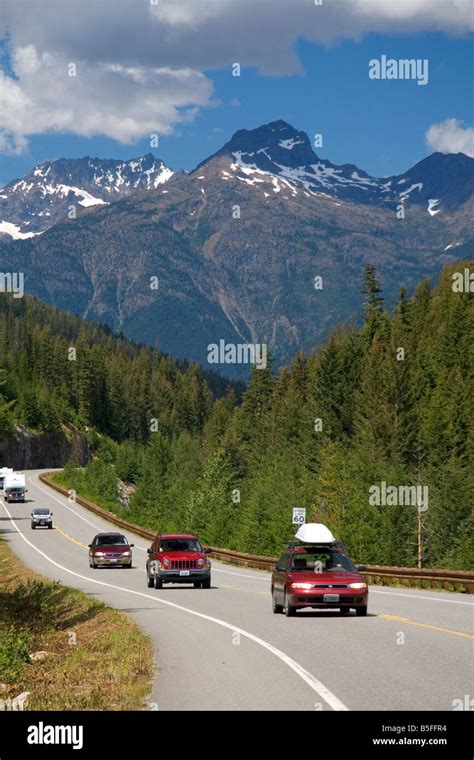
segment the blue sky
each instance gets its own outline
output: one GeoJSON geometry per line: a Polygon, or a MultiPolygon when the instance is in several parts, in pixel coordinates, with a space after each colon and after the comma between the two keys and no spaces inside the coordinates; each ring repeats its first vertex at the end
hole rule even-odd
{"type": "MultiPolygon", "coordinates": [[[[6,32],[0,67],[6,71],[0,82],[0,107],[19,112],[15,124],[24,120],[23,128],[0,122],[5,134],[13,134],[18,143],[13,149],[7,145],[0,153],[0,185],[25,173],[35,164],[50,158],[91,156],[129,158],[151,151],[173,168],[190,169],[221,146],[237,129],[250,128],[281,118],[312,135],[322,133],[325,146],[316,153],[336,163],[354,163],[375,177],[403,172],[439,146],[427,144],[426,133],[432,125],[456,119],[455,137],[447,136],[448,151],[472,143],[473,109],[473,39],[449,28],[445,31],[420,28],[392,34],[361,30],[356,39],[333,39],[328,43],[303,38],[304,30],[286,39],[286,52],[276,47],[273,61],[271,45],[261,54],[236,47],[225,56],[219,49],[199,66],[199,39],[195,58],[190,62],[184,29],[182,68],[196,73],[188,80],[153,81],[150,67],[166,63],[165,53],[161,50],[164,60],[140,59],[141,51],[131,50],[127,60],[126,49],[118,65],[138,67],[147,80],[138,96],[127,81],[121,98],[120,81],[109,100],[110,85],[94,78],[104,62],[100,46],[91,43],[90,61],[87,49],[75,50],[73,43],[67,48],[67,26],[62,38],[51,38],[51,31],[36,27],[37,40],[30,36],[28,46],[15,32],[15,17],[6,32]],[[429,83],[422,87],[415,81],[372,81],[368,75],[369,60],[384,54],[391,58],[429,59],[429,83]],[[66,81],[67,89],[51,80],[50,59],[61,61],[78,60],[90,78],[66,81]],[[151,150],[148,136],[156,117],[160,146],[151,150]],[[231,62],[241,61],[241,77],[231,76],[231,62]],[[132,121],[131,134],[123,134],[117,122],[132,121]],[[86,115],[91,116],[93,134],[87,137],[86,115]],[[57,93],[35,95],[50,84],[57,93]],[[21,98],[33,100],[30,110],[21,106],[21,98]],[[101,87],[107,87],[102,116],[101,87]],[[64,94],[64,111],[57,110],[64,94]],[[127,113],[132,100],[136,111],[127,113]],[[72,93],[77,83],[78,95],[72,93]]],[[[180,68],[180,58],[175,46],[170,67],[180,68]]],[[[108,63],[119,54],[110,50],[108,63]]],[[[202,47],[207,42],[202,30],[202,47]]],[[[372,0],[383,5],[386,0],[372,0]]]]}

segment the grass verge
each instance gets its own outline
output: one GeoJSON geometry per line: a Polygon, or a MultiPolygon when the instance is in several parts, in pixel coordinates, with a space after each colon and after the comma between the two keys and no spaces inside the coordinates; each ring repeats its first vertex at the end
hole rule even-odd
{"type": "Polygon", "coordinates": [[[153,671],[153,649],[149,639],[134,622],[122,613],[80,592],[50,581],[26,568],[4,541],[0,539],[0,700],[13,699],[23,692],[29,692],[26,710],[143,710],[151,687],[153,671]]]}

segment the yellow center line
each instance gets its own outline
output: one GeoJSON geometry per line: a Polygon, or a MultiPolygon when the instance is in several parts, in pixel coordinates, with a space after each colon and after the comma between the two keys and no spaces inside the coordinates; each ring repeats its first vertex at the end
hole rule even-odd
{"type": "Polygon", "coordinates": [[[270,592],[264,591],[255,591],[251,589],[246,589],[238,587],[228,584],[224,584],[220,583],[218,588],[222,588],[240,591],[246,593],[252,593],[262,595],[271,596],[270,592]]]}
{"type": "Polygon", "coordinates": [[[406,618],[384,614],[379,616],[381,618],[390,621],[402,622],[407,624],[425,628],[440,632],[447,633],[458,636],[463,637],[470,639],[474,639],[474,635],[469,633],[459,631],[442,627],[436,626],[430,624],[422,623],[416,621],[412,621],[406,618]]]}
{"type": "Polygon", "coordinates": [[[55,524],[54,525],[54,529],[58,532],[64,537],[68,540],[85,549],[86,549],[90,548],[86,545],[85,545],[61,529],[55,524]]]}

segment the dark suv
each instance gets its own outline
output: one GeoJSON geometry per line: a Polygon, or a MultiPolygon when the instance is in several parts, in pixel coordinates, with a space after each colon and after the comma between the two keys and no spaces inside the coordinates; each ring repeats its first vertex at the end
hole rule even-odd
{"type": "Polygon", "coordinates": [[[273,612],[292,616],[299,609],[308,607],[318,609],[339,609],[342,614],[347,614],[353,607],[359,617],[367,615],[368,595],[368,584],[359,571],[366,568],[362,566],[355,567],[338,541],[331,544],[313,545],[290,544],[288,550],[282,554],[272,574],[271,587],[273,612]]]}
{"type": "Polygon", "coordinates": [[[211,550],[203,548],[199,540],[195,535],[177,534],[170,534],[162,535],[158,534],[151,547],[147,550],[149,556],[146,564],[147,580],[147,586],[159,589],[166,583],[192,583],[195,588],[211,588],[211,564],[207,557],[211,550]]]}

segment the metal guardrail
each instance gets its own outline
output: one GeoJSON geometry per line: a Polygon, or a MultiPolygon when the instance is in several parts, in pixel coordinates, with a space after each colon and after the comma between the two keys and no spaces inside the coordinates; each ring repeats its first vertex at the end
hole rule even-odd
{"type": "MultiPolygon", "coordinates": [[[[392,580],[402,585],[421,587],[429,587],[435,585],[440,585],[448,591],[452,588],[474,594],[474,572],[457,570],[441,569],[427,569],[396,567],[373,565],[367,567],[362,573],[369,578],[372,583],[386,585],[392,580]]],[[[259,556],[211,546],[213,558],[236,565],[251,567],[264,570],[272,570],[277,561],[276,557],[259,556]]],[[[104,509],[76,494],[75,501],[109,522],[150,541],[154,539],[156,532],[131,523],[104,509]]],[[[69,498],[70,492],[57,484],[52,479],[53,472],[38,475],[41,481],[63,495],[69,498]]]]}

